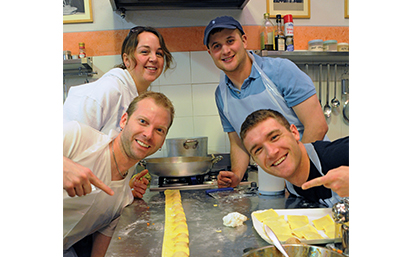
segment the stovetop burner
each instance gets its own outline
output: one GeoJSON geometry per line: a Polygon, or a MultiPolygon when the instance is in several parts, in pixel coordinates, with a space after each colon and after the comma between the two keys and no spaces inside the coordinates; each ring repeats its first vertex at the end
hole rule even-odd
{"type": "MultiPolygon", "coordinates": [[[[163,191],[168,189],[191,190],[204,189],[208,189],[217,188],[217,177],[220,171],[225,170],[230,170],[230,166],[226,168],[215,169],[203,175],[199,175],[190,177],[162,177],[152,176],[152,181],[150,187],[150,191],[163,191]]],[[[246,172],[240,184],[241,185],[246,185],[251,183],[248,180],[248,172],[246,172]]]]}
{"type": "Polygon", "coordinates": [[[196,175],[198,176],[184,177],[159,177],[158,182],[159,187],[182,186],[193,185],[196,185],[203,184],[204,180],[204,175],[196,175]]]}
{"type": "Polygon", "coordinates": [[[189,184],[184,180],[182,180],[178,178],[159,178],[159,185],[160,187],[177,186],[184,186],[189,184]]]}

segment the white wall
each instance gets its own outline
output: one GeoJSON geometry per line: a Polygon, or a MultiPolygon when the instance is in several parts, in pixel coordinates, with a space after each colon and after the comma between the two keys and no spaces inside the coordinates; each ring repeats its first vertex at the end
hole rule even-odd
{"type": "MultiPolygon", "coordinates": [[[[218,153],[229,152],[230,148],[227,136],[223,131],[214,98],[214,93],[219,81],[219,71],[206,51],[197,51],[193,52],[176,52],[172,53],[177,67],[173,70],[169,70],[160,76],[157,80],[152,83],[151,90],[161,92],[168,96],[174,104],[176,111],[176,117],[167,138],[208,136],[209,153],[218,153]]],[[[344,121],[341,113],[342,107],[336,110],[328,121],[329,127],[328,137],[332,140],[349,135],[349,127],[344,121]]],[[[104,56],[93,58],[94,66],[94,70],[100,73],[93,79],[96,79],[101,76],[116,64],[120,63],[120,56],[104,56]]],[[[314,82],[318,93],[319,89],[318,83],[319,77],[317,68],[311,66],[309,70],[309,74],[314,82]]],[[[343,71],[343,67],[338,68],[337,98],[341,99],[340,77],[343,71]]],[[[74,79],[67,79],[67,83],[73,85],[84,83],[84,78],[78,78],[74,79]]],[[[325,104],[326,94],[326,81],[322,80],[322,103],[325,104]]],[[[333,79],[330,82],[330,89],[329,102],[332,98],[334,93],[334,88],[333,79]]],[[[164,149],[153,156],[162,157],[166,154],[166,150],[164,149]]],[[[334,78],[333,67],[331,67],[332,75],[334,78]]],[[[322,69],[326,73],[326,66],[322,69]]],[[[304,67],[299,68],[305,71],[304,67]]]]}

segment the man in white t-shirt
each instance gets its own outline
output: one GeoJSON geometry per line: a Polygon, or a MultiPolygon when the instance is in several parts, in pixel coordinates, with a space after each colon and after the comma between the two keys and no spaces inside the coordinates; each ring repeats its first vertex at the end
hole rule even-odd
{"type": "MultiPolygon", "coordinates": [[[[174,107],[168,98],[163,94],[149,91],[135,98],[120,121],[120,133],[112,131],[107,135],[84,124],[74,121],[64,124],[63,156],[85,167],[90,171],[83,174],[64,172],[63,177],[64,186],[63,195],[63,255],[67,257],[72,256],[77,257],[78,253],[87,251],[94,256],[104,256],[123,208],[133,201],[133,197],[129,184],[130,179],[136,163],[146,157],[156,152],[163,144],[174,117],[174,107]],[[83,242],[92,236],[91,244],[85,247],[76,247],[79,241],[83,242]],[[88,194],[80,197],[76,196],[78,191],[82,191],[88,194]]],[[[139,179],[148,172],[145,170],[135,179],[139,179]]]]}

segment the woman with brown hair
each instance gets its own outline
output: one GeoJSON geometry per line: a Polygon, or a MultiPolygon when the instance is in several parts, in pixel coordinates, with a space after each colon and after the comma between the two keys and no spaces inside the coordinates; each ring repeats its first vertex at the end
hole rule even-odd
{"type": "Polygon", "coordinates": [[[74,120],[81,122],[90,126],[107,134],[113,129],[119,131],[119,122],[122,115],[125,111],[132,100],[141,93],[145,92],[152,82],[160,76],[164,69],[165,71],[169,69],[173,61],[172,55],[167,48],[162,36],[155,28],[149,27],[138,26],[131,29],[129,33],[123,42],[121,55],[123,63],[112,69],[102,76],[101,78],[94,82],[77,86],[71,88],[63,107],[63,116],[64,122],[74,120]]]}

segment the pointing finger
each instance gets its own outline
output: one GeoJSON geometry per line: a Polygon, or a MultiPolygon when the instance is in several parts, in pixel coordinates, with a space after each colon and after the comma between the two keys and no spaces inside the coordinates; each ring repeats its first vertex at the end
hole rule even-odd
{"type": "Polygon", "coordinates": [[[106,185],[99,179],[93,174],[89,179],[91,183],[109,195],[114,195],[114,192],[111,188],[106,185]]]}
{"type": "Polygon", "coordinates": [[[326,184],[326,182],[324,178],[326,177],[320,177],[316,178],[312,180],[306,182],[302,185],[302,189],[304,190],[314,187],[324,185],[325,182],[326,184]]]}

